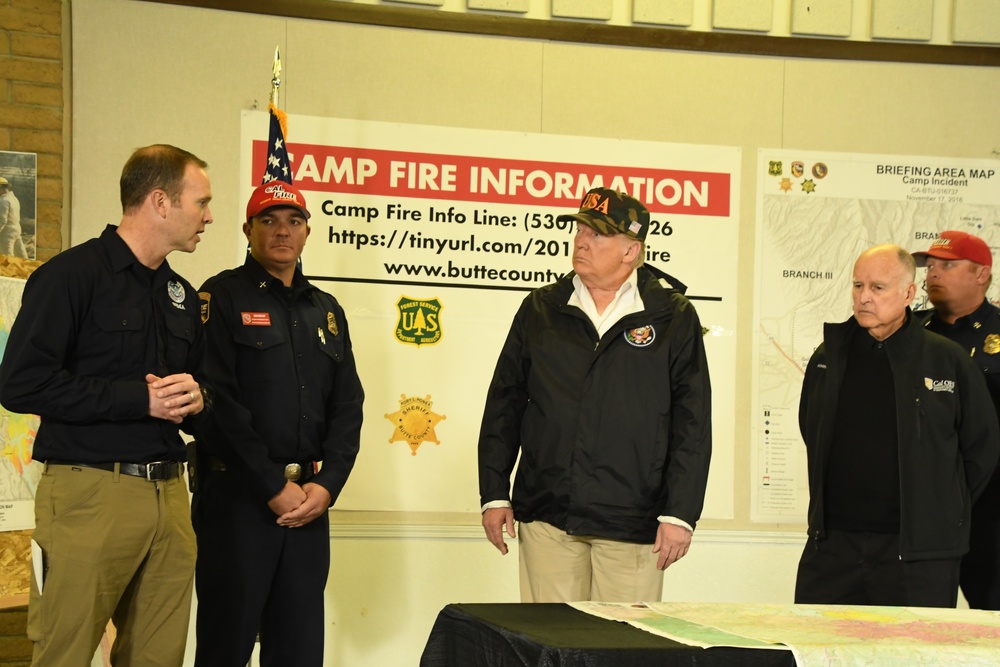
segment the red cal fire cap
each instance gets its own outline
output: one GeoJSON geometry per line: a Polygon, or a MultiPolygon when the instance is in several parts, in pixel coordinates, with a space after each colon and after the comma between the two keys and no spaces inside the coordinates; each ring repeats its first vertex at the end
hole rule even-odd
{"type": "Polygon", "coordinates": [[[940,237],[933,241],[928,251],[912,252],[916,265],[920,267],[926,266],[926,262],[928,257],[950,260],[969,260],[977,264],[988,266],[992,266],[992,256],[989,246],[979,237],[960,231],[949,230],[941,233],[940,237]]]}
{"type": "Polygon", "coordinates": [[[311,216],[306,206],[306,200],[300,191],[293,186],[282,181],[272,181],[256,188],[251,196],[247,205],[246,216],[247,222],[267,209],[275,207],[290,207],[297,208],[308,220],[311,216]]]}

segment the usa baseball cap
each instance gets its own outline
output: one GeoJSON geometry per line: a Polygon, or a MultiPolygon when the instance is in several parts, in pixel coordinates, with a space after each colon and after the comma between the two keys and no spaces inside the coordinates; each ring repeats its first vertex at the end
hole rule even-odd
{"type": "Polygon", "coordinates": [[[574,214],[565,214],[557,216],[558,221],[577,221],[593,228],[603,235],[610,235],[620,233],[637,240],[644,241],[649,227],[649,211],[636,199],[619,191],[600,187],[589,190],[581,201],[579,212],[574,214]]]}
{"type": "Polygon", "coordinates": [[[306,206],[306,200],[300,191],[293,186],[282,181],[272,181],[256,187],[248,202],[246,212],[246,220],[249,221],[269,208],[278,207],[290,207],[298,209],[308,220],[311,216],[306,206]]]}
{"type": "Polygon", "coordinates": [[[927,251],[912,252],[916,265],[921,267],[925,266],[928,257],[950,260],[968,260],[981,265],[992,266],[992,254],[988,245],[979,237],[961,231],[949,230],[941,233],[940,237],[935,239],[927,251]]]}

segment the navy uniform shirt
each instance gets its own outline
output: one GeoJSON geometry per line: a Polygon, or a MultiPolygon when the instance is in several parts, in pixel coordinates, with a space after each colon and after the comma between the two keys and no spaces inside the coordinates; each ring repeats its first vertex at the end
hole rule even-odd
{"type": "Polygon", "coordinates": [[[969,352],[974,362],[984,373],[992,398],[1000,414],[1000,310],[984,299],[981,306],[971,314],[957,319],[954,324],[945,323],[933,309],[918,311],[915,316],[924,318],[924,325],[926,329],[944,336],[958,343],[969,352]]]}
{"type": "MultiPolygon", "coordinates": [[[[983,371],[995,409],[1000,418],[1000,310],[985,300],[976,311],[966,316],[958,318],[954,324],[945,323],[933,309],[918,311],[915,316],[926,318],[924,324],[926,329],[944,336],[960,344],[964,349],[969,350],[973,362],[983,371]]],[[[977,507],[1000,503],[1000,465],[993,474],[990,484],[977,502],[977,507]]]]}
{"type": "Polygon", "coordinates": [[[296,270],[292,286],[286,287],[249,255],[243,266],[223,272],[205,282],[200,291],[202,317],[208,338],[205,373],[213,389],[213,417],[198,440],[203,450],[224,460],[228,470],[245,476],[264,502],[278,494],[286,483],[282,472],[286,463],[323,461],[321,471],[309,481],[323,485],[330,493],[332,505],[345,484],[359,450],[364,394],[357,372],[344,311],[335,298],[312,285],[296,270]]]}
{"type": "Polygon", "coordinates": [[[142,265],[119,235],[115,226],[109,225],[99,237],[62,252],[37,269],[26,282],[21,309],[11,329],[0,371],[0,402],[10,411],[40,415],[41,421],[32,452],[35,459],[91,463],[184,460],[185,450],[176,424],[149,416],[149,395],[145,376],[150,372],[160,377],[187,372],[197,377],[204,350],[204,335],[198,321],[199,306],[195,290],[164,261],[155,271],[142,265]]]}

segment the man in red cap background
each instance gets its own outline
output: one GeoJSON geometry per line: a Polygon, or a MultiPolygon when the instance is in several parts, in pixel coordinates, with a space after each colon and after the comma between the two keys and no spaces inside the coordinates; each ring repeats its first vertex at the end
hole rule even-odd
{"type": "Polygon", "coordinates": [[[514,520],[518,520],[521,597],[523,602],[661,600],[663,570],[686,554],[703,505],[711,453],[711,392],[701,324],[693,306],[662,272],[644,265],[644,240],[649,227],[649,211],[633,197],[604,187],[587,192],[577,213],[557,217],[577,224],[573,253],[573,272],[552,284],[534,290],[523,300],[501,352],[487,397],[479,440],[479,476],[483,526],[489,541],[504,555],[508,550],[503,533],[515,538],[514,520]],[[510,477],[520,454],[512,495],[510,477]]]}
{"type": "MultiPolygon", "coordinates": [[[[992,256],[989,246],[980,238],[962,231],[944,231],[926,251],[912,253],[917,266],[926,267],[926,290],[933,309],[919,311],[914,315],[924,318],[927,329],[955,341],[968,350],[974,362],[984,373],[995,408],[1000,416],[1000,311],[985,298],[991,282],[992,256]]],[[[962,591],[971,608],[1000,610],[1000,472],[996,472],[973,508],[969,552],[962,558],[960,578],[962,591]]]]}
{"type": "Polygon", "coordinates": [[[204,372],[213,385],[213,417],[198,431],[196,487],[191,511],[198,541],[196,584],[198,602],[196,666],[203,667],[245,667],[259,633],[261,667],[322,667],[324,639],[324,591],[330,564],[328,511],[345,485],[359,449],[363,399],[344,311],[335,298],[307,282],[297,265],[308,236],[310,215],[301,192],[286,182],[274,181],[259,186],[250,197],[243,229],[251,249],[243,265],[210,278],[200,289],[201,317],[209,340],[204,372]]]}

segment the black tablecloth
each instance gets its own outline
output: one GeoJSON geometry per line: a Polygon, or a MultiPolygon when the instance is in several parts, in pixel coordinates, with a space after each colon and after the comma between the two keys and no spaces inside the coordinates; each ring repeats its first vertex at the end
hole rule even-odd
{"type": "Polygon", "coordinates": [[[647,667],[795,667],[793,653],[784,650],[746,649],[722,647],[706,649],[684,645],[630,626],[625,623],[602,619],[579,611],[566,604],[450,604],[439,613],[420,660],[420,667],[495,667],[521,665],[535,667],[647,667]]]}

